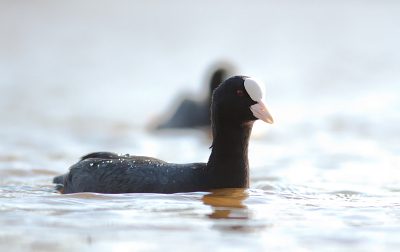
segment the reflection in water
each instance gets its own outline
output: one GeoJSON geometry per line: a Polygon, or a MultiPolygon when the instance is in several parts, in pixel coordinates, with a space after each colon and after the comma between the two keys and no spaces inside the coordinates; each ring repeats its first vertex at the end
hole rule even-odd
{"type": "Polygon", "coordinates": [[[228,188],[224,189],[216,189],[211,191],[211,194],[204,195],[202,199],[204,204],[213,206],[213,213],[207,216],[213,219],[248,219],[248,212],[246,207],[243,202],[245,199],[249,197],[248,193],[242,188],[228,188]]]}
{"type": "Polygon", "coordinates": [[[252,218],[253,214],[243,202],[250,196],[247,189],[239,188],[227,188],[225,189],[219,189],[211,190],[211,194],[204,195],[202,199],[204,204],[212,206],[213,212],[212,214],[207,215],[210,219],[214,219],[216,221],[212,228],[222,231],[232,231],[250,233],[256,232],[269,226],[268,223],[256,221],[252,218]]]}

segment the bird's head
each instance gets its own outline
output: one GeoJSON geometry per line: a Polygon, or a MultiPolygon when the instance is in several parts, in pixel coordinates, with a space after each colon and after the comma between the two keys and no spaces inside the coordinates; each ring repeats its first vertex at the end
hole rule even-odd
{"type": "Polygon", "coordinates": [[[265,88],[263,83],[259,80],[255,78],[244,76],[235,76],[227,79],[216,88],[213,94],[212,105],[212,115],[213,123],[216,123],[222,120],[231,123],[240,123],[252,122],[258,119],[262,120],[265,122],[272,124],[274,123],[273,119],[266,106],[264,100],[265,88]]]}

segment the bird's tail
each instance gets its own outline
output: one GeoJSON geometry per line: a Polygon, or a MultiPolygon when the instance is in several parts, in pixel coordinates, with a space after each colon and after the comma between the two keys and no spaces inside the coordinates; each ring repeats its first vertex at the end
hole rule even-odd
{"type": "Polygon", "coordinates": [[[64,180],[67,174],[64,174],[53,178],[53,183],[58,184],[64,184],[64,180]]]}
{"type": "Polygon", "coordinates": [[[64,174],[53,178],[53,183],[58,184],[55,186],[55,190],[60,191],[58,192],[63,193],[64,189],[64,180],[67,174],[64,174]]]}

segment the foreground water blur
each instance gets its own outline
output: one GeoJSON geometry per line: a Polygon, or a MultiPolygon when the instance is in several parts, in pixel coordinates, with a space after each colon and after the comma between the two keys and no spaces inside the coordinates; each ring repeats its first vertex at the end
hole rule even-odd
{"type": "Polygon", "coordinates": [[[392,1],[311,1],[302,3],[286,0],[230,4],[226,0],[209,3],[122,1],[104,2],[95,5],[87,1],[60,3],[1,2],[0,12],[0,203],[0,251],[284,251],[398,251],[400,226],[400,127],[400,78],[399,3],[392,1]],[[211,140],[207,132],[192,130],[149,131],[152,122],[172,104],[177,104],[176,96],[185,89],[200,99],[205,97],[205,70],[220,59],[230,61],[238,67],[238,72],[261,78],[267,86],[266,103],[275,120],[275,125],[256,124],[249,148],[251,189],[231,189],[166,195],[160,194],[130,194],[110,195],[91,193],[61,195],[53,189],[52,178],[64,172],[83,155],[95,151],[111,151],[156,157],[173,163],[207,162],[211,140]]]}

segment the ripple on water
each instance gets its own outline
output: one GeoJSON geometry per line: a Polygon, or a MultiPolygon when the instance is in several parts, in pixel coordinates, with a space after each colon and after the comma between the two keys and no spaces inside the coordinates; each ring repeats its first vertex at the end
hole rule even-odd
{"type": "Polygon", "coordinates": [[[215,241],[229,248],[228,240],[235,239],[237,248],[243,248],[244,243],[254,249],[264,248],[267,244],[278,248],[283,245],[263,239],[277,237],[297,247],[303,241],[307,241],[314,246],[322,246],[322,241],[335,244],[336,248],[344,248],[350,243],[357,247],[364,243],[365,239],[351,234],[350,228],[362,228],[364,236],[375,239],[375,243],[383,242],[382,238],[377,238],[376,235],[400,224],[399,206],[397,197],[380,197],[352,191],[334,191],[306,190],[282,184],[285,189],[275,187],[273,190],[253,189],[246,190],[240,189],[218,190],[207,192],[168,194],[116,194],[81,193],[66,195],[61,195],[55,192],[49,184],[47,188],[16,186],[1,186],[2,195],[10,194],[16,197],[0,198],[0,225],[5,228],[0,233],[0,239],[10,246],[15,246],[16,241],[22,246],[37,246],[43,249],[78,247],[62,241],[67,237],[85,248],[102,244],[106,247],[118,244],[133,245],[137,243],[144,247],[151,246],[150,237],[157,235],[169,238],[159,238],[166,242],[166,246],[174,247],[173,241],[179,243],[175,238],[178,234],[183,239],[194,242],[201,241],[211,246],[215,241]],[[25,196],[17,197],[25,192],[25,196]],[[342,234],[352,235],[347,237],[342,234]]]}

